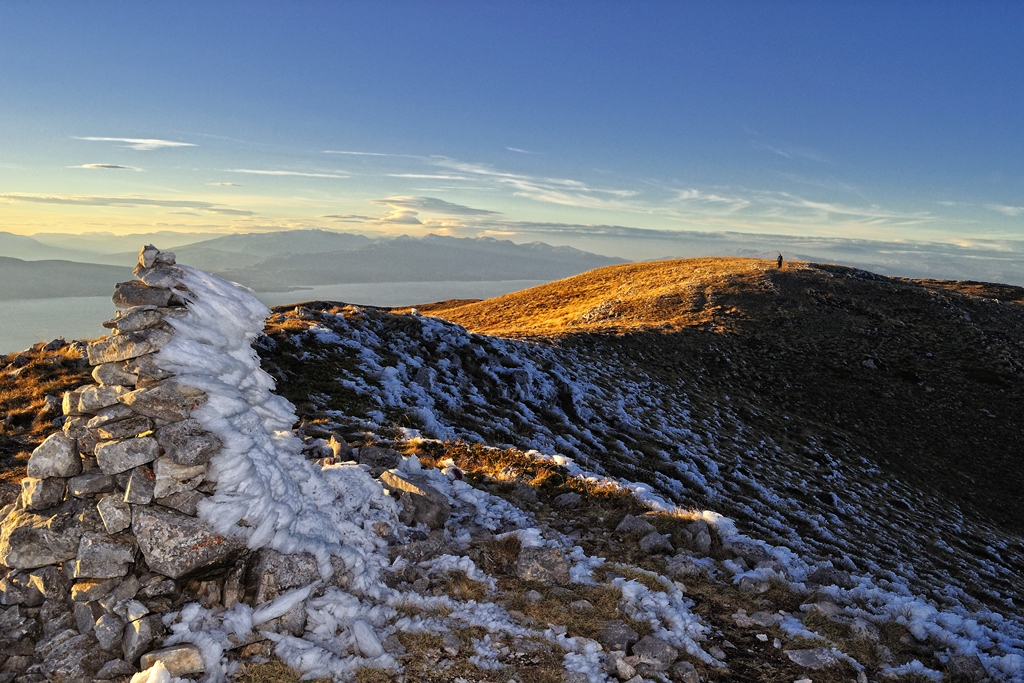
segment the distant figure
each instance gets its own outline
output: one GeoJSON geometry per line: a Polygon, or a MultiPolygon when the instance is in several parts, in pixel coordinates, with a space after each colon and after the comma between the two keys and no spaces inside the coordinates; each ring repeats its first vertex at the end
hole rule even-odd
{"type": "Polygon", "coordinates": [[[783,265],[783,256],[779,252],[777,259],[777,266],[780,270],[781,269],[783,265]]]}

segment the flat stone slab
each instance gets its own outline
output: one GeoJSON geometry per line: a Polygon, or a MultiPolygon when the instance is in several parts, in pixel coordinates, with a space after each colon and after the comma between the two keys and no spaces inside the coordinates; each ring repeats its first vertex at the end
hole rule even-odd
{"type": "Polygon", "coordinates": [[[174,293],[167,289],[151,287],[140,281],[135,280],[116,284],[112,300],[115,306],[122,309],[143,305],[150,305],[160,307],[168,306],[174,293]]]}
{"type": "Polygon", "coordinates": [[[156,352],[171,340],[172,335],[164,329],[155,328],[144,330],[113,335],[89,344],[87,348],[88,361],[92,365],[97,365],[127,360],[156,352]]]}
{"type": "Polygon", "coordinates": [[[223,537],[217,534],[204,522],[199,519],[158,507],[134,507],[133,512],[132,530],[148,565],[151,570],[176,579],[202,568],[213,565],[226,564],[245,548],[245,542],[240,539],[223,537]]]}
{"type": "Polygon", "coordinates": [[[151,651],[142,656],[140,662],[140,668],[144,670],[161,661],[167,670],[172,676],[183,676],[187,674],[203,673],[205,669],[201,651],[197,645],[190,644],[181,644],[151,651]]]}
{"type": "Polygon", "coordinates": [[[146,305],[120,310],[118,316],[101,324],[108,329],[116,329],[122,333],[138,331],[154,327],[162,323],[163,317],[156,307],[151,305],[146,305]]]}
{"type": "Polygon", "coordinates": [[[188,418],[192,410],[206,401],[206,394],[202,390],[184,385],[174,381],[170,380],[160,384],[136,390],[128,393],[121,397],[121,401],[138,413],[150,417],[175,422],[188,418]]]}
{"type": "Polygon", "coordinates": [[[125,371],[123,362],[112,362],[98,365],[93,369],[92,374],[93,379],[98,383],[102,385],[113,385],[134,386],[137,382],[138,378],[137,374],[132,373],[125,371]]]}
{"type": "Polygon", "coordinates": [[[98,465],[103,473],[109,475],[117,474],[151,462],[159,456],[159,445],[155,438],[149,437],[140,437],[117,442],[104,443],[97,445],[95,450],[98,465]]]}

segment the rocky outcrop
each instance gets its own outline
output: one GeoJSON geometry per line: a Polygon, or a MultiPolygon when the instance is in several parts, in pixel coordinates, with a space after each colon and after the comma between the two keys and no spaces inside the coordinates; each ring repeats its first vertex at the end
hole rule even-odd
{"type": "Polygon", "coordinates": [[[174,256],[146,246],[139,255],[138,280],[117,285],[113,299],[118,315],[104,324],[113,334],[87,345],[94,383],[65,393],[63,430],[51,435],[31,454],[19,501],[0,512],[0,602],[4,607],[0,630],[5,652],[25,653],[0,676],[33,668],[50,681],[73,681],[123,677],[158,660],[175,676],[202,673],[202,658],[196,646],[178,646],[156,651],[163,629],[161,614],[187,601],[183,585],[193,576],[230,569],[245,550],[244,542],[219,535],[196,516],[198,504],[215,486],[207,480],[208,463],[221,447],[221,441],[189,416],[206,398],[202,391],[178,382],[152,356],[172,340],[176,330],[166,320],[185,316],[187,291],[177,278],[184,272],[174,265],[174,256]]]}

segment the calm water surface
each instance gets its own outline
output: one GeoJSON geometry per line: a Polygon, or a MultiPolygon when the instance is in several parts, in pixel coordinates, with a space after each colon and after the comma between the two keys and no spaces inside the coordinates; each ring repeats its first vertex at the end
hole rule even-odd
{"type": "MultiPolygon", "coordinates": [[[[109,297],[79,297],[71,298],[0,301],[0,353],[8,353],[26,348],[39,341],[48,341],[57,337],[69,339],[85,339],[101,336],[107,332],[99,323],[114,317],[114,308],[109,297]]],[[[489,298],[542,284],[541,280],[512,280],[508,281],[456,282],[366,283],[320,286],[287,292],[258,293],[258,297],[269,306],[316,300],[343,301],[349,303],[382,306],[399,306],[430,302],[453,298],[489,298]]]]}

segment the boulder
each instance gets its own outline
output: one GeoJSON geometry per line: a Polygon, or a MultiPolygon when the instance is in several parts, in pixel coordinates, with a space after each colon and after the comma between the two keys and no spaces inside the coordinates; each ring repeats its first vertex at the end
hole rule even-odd
{"type": "Polygon", "coordinates": [[[244,541],[236,538],[226,538],[217,534],[205,523],[198,519],[157,507],[139,507],[133,509],[132,530],[150,569],[175,579],[182,577],[196,570],[216,565],[229,564],[245,547],[244,541]]]}
{"type": "Polygon", "coordinates": [[[204,464],[210,460],[214,454],[218,452],[222,445],[220,440],[214,435],[204,430],[198,421],[191,419],[186,419],[179,422],[175,422],[159,429],[156,435],[158,442],[163,448],[167,457],[177,464],[189,466],[204,464]]]}
{"type": "MultiPolygon", "coordinates": [[[[362,447],[358,450],[358,463],[369,465],[370,471],[370,475],[374,477],[380,477],[384,472],[393,468],[397,467],[400,461],[400,455],[396,450],[371,445],[362,447]]],[[[339,453],[336,457],[340,457],[340,443],[336,448],[332,443],[332,451],[339,453]]]]}
{"type": "Polygon", "coordinates": [[[568,584],[570,577],[569,573],[570,565],[563,552],[557,548],[532,547],[522,549],[516,562],[515,569],[516,576],[523,580],[536,581],[561,585],[568,584]]]}
{"type": "Polygon", "coordinates": [[[627,651],[630,646],[638,641],[639,637],[638,633],[622,620],[611,620],[603,623],[596,639],[610,651],[618,650],[623,652],[627,651]]]}
{"type": "Polygon", "coordinates": [[[988,680],[989,676],[980,657],[976,654],[957,654],[950,657],[945,666],[945,670],[950,679],[968,681],[972,683],[978,683],[988,680]]]}
{"type": "Polygon", "coordinates": [[[654,671],[665,671],[678,659],[679,651],[667,642],[653,636],[646,636],[633,645],[633,654],[639,658],[639,663],[649,665],[654,671]]]}
{"type": "Polygon", "coordinates": [[[63,478],[75,476],[81,472],[81,459],[75,442],[65,434],[59,432],[51,435],[31,453],[27,466],[27,473],[29,477],[41,479],[54,477],[63,478]]]}
{"type": "Polygon", "coordinates": [[[641,517],[627,514],[616,528],[616,532],[623,534],[640,534],[645,535],[656,531],[655,527],[649,522],[641,517]]]}
{"type": "Polygon", "coordinates": [[[56,478],[40,479],[27,477],[22,480],[22,489],[21,498],[22,506],[27,510],[44,510],[55,507],[63,502],[66,488],[66,480],[56,478]]]}
{"type": "Polygon", "coordinates": [[[693,557],[682,553],[668,559],[666,570],[666,575],[673,580],[684,580],[690,577],[698,576],[706,570],[695,561],[693,557]]]}
{"type": "Polygon", "coordinates": [[[134,274],[148,286],[171,289],[179,285],[184,273],[182,269],[176,266],[160,263],[156,263],[150,267],[135,267],[134,274]]]}
{"type": "Polygon", "coordinates": [[[202,653],[198,646],[190,643],[185,643],[151,651],[142,656],[140,662],[140,668],[144,670],[149,668],[158,662],[162,663],[170,675],[180,677],[189,674],[203,673],[205,669],[202,653]]]}
{"type": "Polygon", "coordinates": [[[206,401],[206,394],[202,390],[170,380],[163,383],[129,392],[122,397],[121,401],[140,414],[153,418],[166,420],[172,422],[183,420],[189,417],[191,411],[206,401]]]}
{"type": "Polygon", "coordinates": [[[103,473],[109,475],[118,474],[151,462],[159,456],[159,445],[155,438],[149,437],[139,437],[121,441],[105,442],[97,445],[95,450],[98,465],[103,473]]]}
{"type": "Polygon", "coordinates": [[[193,489],[203,481],[207,470],[205,465],[188,466],[177,464],[167,457],[161,457],[155,460],[153,466],[155,477],[153,496],[158,499],[193,489]]]}
{"type": "Polygon", "coordinates": [[[168,306],[174,293],[167,289],[151,287],[140,281],[129,281],[116,284],[112,300],[116,307],[124,309],[144,305],[151,305],[159,307],[168,306]]]}
{"type": "Polygon", "coordinates": [[[400,494],[401,511],[399,518],[404,524],[412,526],[421,522],[433,529],[442,529],[450,514],[450,505],[446,496],[427,484],[426,477],[402,473],[395,470],[387,470],[380,475],[380,481],[388,492],[400,494]]]}
{"type": "Polygon", "coordinates": [[[674,549],[671,543],[669,535],[660,534],[656,531],[652,531],[644,536],[639,543],[640,550],[646,554],[654,554],[660,552],[666,552],[671,553],[674,549]]]}

